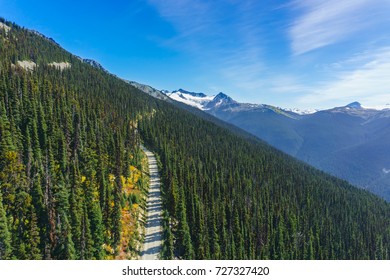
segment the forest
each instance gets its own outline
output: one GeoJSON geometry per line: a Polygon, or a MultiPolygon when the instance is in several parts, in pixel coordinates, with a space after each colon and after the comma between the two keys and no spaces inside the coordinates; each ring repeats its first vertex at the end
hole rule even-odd
{"type": "Polygon", "coordinates": [[[115,76],[93,67],[63,49],[51,39],[1,19],[1,23],[10,28],[0,28],[0,259],[101,259],[136,258],[142,241],[142,213],[145,209],[144,195],[147,190],[147,179],[140,142],[155,152],[159,160],[164,204],[164,243],[162,258],[167,259],[390,259],[390,205],[376,196],[317,170],[284,154],[261,141],[223,125],[197,112],[188,111],[174,104],[152,98],[115,76]],[[63,62],[68,64],[63,68],[54,65],[63,62]],[[24,67],[26,61],[35,66],[24,67]]]}

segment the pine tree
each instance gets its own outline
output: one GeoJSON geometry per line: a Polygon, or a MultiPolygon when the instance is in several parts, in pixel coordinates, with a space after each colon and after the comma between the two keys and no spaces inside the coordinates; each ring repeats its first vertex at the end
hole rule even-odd
{"type": "Polygon", "coordinates": [[[2,201],[2,196],[0,190],[0,260],[3,260],[10,259],[12,255],[11,256],[12,251],[11,242],[11,238],[10,233],[8,229],[8,223],[2,201]]]}
{"type": "Polygon", "coordinates": [[[194,257],[194,252],[192,244],[191,237],[189,230],[189,227],[187,223],[186,210],[185,202],[184,199],[185,199],[184,195],[183,188],[181,188],[181,193],[179,205],[178,209],[179,213],[178,234],[178,245],[177,245],[179,252],[178,254],[184,259],[193,259],[194,257]]]}
{"type": "Polygon", "coordinates": [[[162,258],[165,259],[170,260],[174,259],[174,238],[169,220],[169,216],[166,210],[164,211],[163,212],[163,223],[164,237],[162,253],[162,258]]]}
{"type": "Polygon", "coordinates": [[[40,235],[37,218],[33,205],[30,208],[30,220],[29,227],[28,246],[27,250],[28,254],[28,259],[34,260],[38,260],[42,259],[42,256],[40,248],[40,235]]]}
{"type": "Polygon", "coordinates": [[[71,228],[68,217],[69,203],[69,194],[64,185],[60,184],[57,186],[56,197],[56,204],[57,214],[56,221],[57,219],[55,234],[56,232],[55,248],[54,246],[53,255],[58,259],[76,259],[76,253],[73,242],[72,237],[71,228]]]}

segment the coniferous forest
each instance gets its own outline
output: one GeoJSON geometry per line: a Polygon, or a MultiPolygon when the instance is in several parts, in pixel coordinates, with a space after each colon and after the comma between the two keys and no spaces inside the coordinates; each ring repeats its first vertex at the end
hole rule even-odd
{"type": "Polygon", "coordinates": [[[213,118],[189,112],[170,103],[152,98],[118,78],[92,66],[64,50],[52,40],[1,19],[0,38],[0,259],[108,259],[136,257],[142,238],[142,214],[145,210],[144,194],[147,187],[147,177],[144,171],[145,158],[140,148],[141,141],[158,156],[163,183],[164,217],[164,242],[162,257],[168,259],[390,259],[390,205],[380,198],[302,163],[239,131],[220,126],[213,118]],[[57,67],[55,63],[66,63],[67,67],[57,67]],[[34,66],[26,67],[23,61],[27,61],[34,66]]]}

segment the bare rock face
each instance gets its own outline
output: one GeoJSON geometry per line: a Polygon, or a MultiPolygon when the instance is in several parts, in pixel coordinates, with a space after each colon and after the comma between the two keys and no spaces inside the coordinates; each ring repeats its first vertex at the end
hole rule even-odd
{"type": "Polygon", "coordinates": [[[21,67],[22,68],[27,71],[32,71],[36,68],[37,64],[35,62],[27,60],[22,60],[24,61],[17,61],[17,66],[21,67]]]}
{"type": "Polygon", "coordinates": [[[1,22],[0,23],[0,29],[4,29],[6,32],[7,33],[11,30],[11,29],[12,28],[7,25],[1,22]]]}
{"type": "Polygon", "coordinates": [[[53,63],[49,63],[48,65],[56,68],[57,69],[62,70],[60,71],[71,68],[71,64],[68,62],[51,62],[53,63]]]}

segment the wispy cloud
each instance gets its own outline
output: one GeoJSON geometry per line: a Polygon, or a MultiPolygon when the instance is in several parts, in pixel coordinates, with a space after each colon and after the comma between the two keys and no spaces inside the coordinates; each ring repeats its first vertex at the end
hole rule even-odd
{"type": "Polygon", "coordinates": [[[264,70],[263,56],[262,25],[260,24],[263,6],[256,1],[239,1],[235,0],[223,1],[189,0],[178,1],[170,0],[161,1],[157,0],[149,0],[163,18],[173,26],[177,33],[170,38],[166,38],[162,41],[165,46],[185,52],[197,59],[200,64],[206,64],[209,71],[213,69],[214,73],[224,76],[232,82],[243,83],[251,82],[264,70]]]}
{"type": "Polygon", "coordinates": [[[329,0],[325,1],[317,0],[301,0],[299,1],[293,1],[291,7],[299,13],[299,15],[289,28],[289,34],[291,41],[291,47],[294,55],[298,55],[332,44],[345,40],[358,32],[374,26],[385,19],[388,20],[390,9],[390,1],[386,0],[329,0]]]}
{"type": "Polygon", "coordinates": [[[179,1],[173,0],[166,0],[162,1],[158,0],[148,0],[149,3],[156,8],[162,18],[171,23],[177,32],[177,36],[183,39],[197,33],[199,34],[207,31],[207,27],[211,24],[213,19],[210,15],[211,9],[209,3],[203,1],[193,0],[183,0],[179,1]]]}
{"type": "Polygon", "coordinates": [[[318,106],[325,104],[339,104],[342,102],[360,101],[365,106],[378,108],[383,107],[390,102],[390,83],[387,82],[390,76],[390,47],[375,50],[371,50],[370,54],[366,52],[360,54],[351,59],[340,64],[342,68],[337,73],[337,77],[332,81],[321,85],[299,98],[299,103],[304,104],[315,104],[318,106]],[[349,68],[348,63],[354,64],[355,70],[350,70],[344,71],[343,68],[349,68]],[[359,67],[355,63],[363,62],[359,67]]]}

